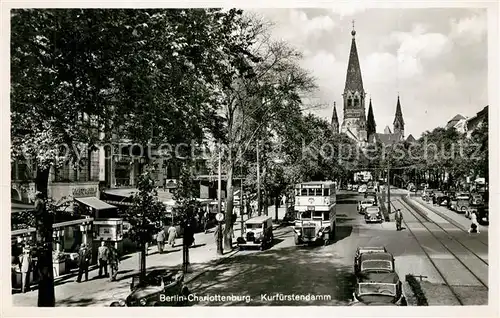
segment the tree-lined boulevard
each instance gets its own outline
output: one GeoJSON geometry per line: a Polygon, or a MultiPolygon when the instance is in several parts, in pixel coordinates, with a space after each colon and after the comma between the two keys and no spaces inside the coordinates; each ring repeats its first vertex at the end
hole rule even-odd
{"type": "MultiPolygon", "coordinates": [[[[37,289],[26,294],[14,294],[14,305],[39,307],[106,305],[126,292],[132,275],[139,273],[142,280],[153,267],[186,267],[190,263],[188,284],[194,293],[251,295],[251,305],[346,305],[350,303],[354,281],[352,262],[356,247],[362,245],[384,245],[397,257],[401,278],[408,273],[435,277],[435,269],[424,260],[422,266],[410,265],[417,259],[427,259],[417,240],[407,232],[396,232],[393,220],[377,225],[366,225],[355,209],[360,195],[342,190],[338,194],[338,234],[333,244],[323,247],[295,247],[292,229],[282,222],[293,195],[293,184],[309,181],[333,180],[343,189],[353,182],[355,172],[370,171],[374,180],[384,180],[405,189],[409,183],[427,183],[443,190],[464,190],[467,178],[485,177],[488,184],[488,121],[467,136],[451,128],[428,131],[415,141],[405,140],[389,144],[378,142],[362,147],[345,134],[333,130],[330,122],[310,112],[326,105],[310,103],[318,87],[312,71],[301,67],[302,52],[285,41],[274,40],[271,35],[271,23],[255,14],[238,9],[147,9],[133,10],[111,9],[14,9],[11,13],[11,161],[30,160],[36,172],[35,185],[37,192],[36,213],[24,212],[12,217],[21,228],[36,227],[37,289]],[[123,216],[131,225],[130,238],[141,246],[139,253],[123,256],[118,282],[94,280],[78,285],[67,279],[54,285],[52,225],[56,216],[66,213],[67,202],[54,202],[48,193],[51,171],[67,165],[76,171],[92,164],[81,156],[100,149],[108,156],[107,146],[121,143],[141,146],[141,171],[137,172],[136,191],[131,197],[131,206],[123,216]],[[156,255],[146,256],[147,243],[156,231],[151,225],[163,221],[167,209],[158,197],[155,173],[167,161],[181,167],[173,197],[176,203],[173,211],[186,238],[200,208],[195,181],[199,177],[195,171],[201,159],[207,167],[211,177],[224,175],[225,198],[217,197],[224,202],[222,232],[223,246],[218,250],[213,232],[195,234],[195,247],[184,241],[179,249],[156,255]],[[234,235],[240,235],[233,218],[237,190],[244,211],[251,202],[256,202],[256,215],[277,215],[273,247],[263,252],[236,252],[234,235]],[[268,293],[331,295],[320,302],[261,300],[262,290],[268,293]],[[151,145],[167,145],[176,151],[167,155],[151,145]],[[277,208],[282,196],[288,196],[288,202],[277,208]],[[200,156],[199,149],[210,150],[200,156]]],[[[487,298],[487,288],[474,291],[487,298]]],[[[190,305],[228,305],[199,302],[190,305]]],[[[402,191],[391,198],[399,203],[402,191]]]]}

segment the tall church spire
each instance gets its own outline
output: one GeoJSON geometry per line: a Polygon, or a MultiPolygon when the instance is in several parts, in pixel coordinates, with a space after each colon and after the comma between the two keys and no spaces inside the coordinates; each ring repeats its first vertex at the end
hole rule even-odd
{"type": "Polygon", "coordinates": [[[368,114],[367,119],[367,132],[368,140],[370,140],[370,137],[374,134],[376,133],[376,125],[373,112],[372,103],[371,98],[370,98],[368,114]]]}
{"type": "Polygon", "coordinates": [[[334,106],[333,111],[331,124],[333,133],[336,134],[339,132],[339,123],[336,108],[336,104],[334,101],[334,106]]]}
{"type": "Polygon", "coordinates": [[[353,29],[351,32],[352,37],[350,53],[349,57],[347,73],[346,77],[345,90],[355,91],[359,91],[360,93],[364,93],[362,78],[357,49],[355,38],[356,32],[354,28],[354,20],[353,23],[353,29]]]}
{"type": "Polygon", "coordinates": [[[405,125],[402,113],[401,107],[399,93],[398,96],[396,109],[395,118],[393,123],[394,129],[394,133],[400,133],[402,138],[404,138],[404,125],[405,125]]]}
{"type": "Polygon", "coordinates": [[[354,20],[353,22],[353,29],[351,32],[352,38],[348,64],[346,77],[345,88],[343,93],[344,111],[344,118],[341,129],[342,132],[347,134],[353,138],[359,143],[363,143],[367,141],[366,119],[365,106],[365,93],[362,80],[362,76],[359,61],[356,43],[355,39],[356,31],[354,28],[354,20]]]}

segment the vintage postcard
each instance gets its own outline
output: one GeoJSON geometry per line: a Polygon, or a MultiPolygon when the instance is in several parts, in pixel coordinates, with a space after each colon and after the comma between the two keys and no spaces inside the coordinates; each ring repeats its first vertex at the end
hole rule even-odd
{"type": "Polygon", "coordinates": [[[266,311],[262,308],[287,307],[292,315],[310,315],[312,310],[343,310],[343,314],[376,315],[415,315],[423,307],[439,310],[436,315],[493,316],[496,296],[491,294],[490,260],[496,255],[488,208],[498,208],[496,194],[498,113],[495,103],[498,85],[498,28],[498,5],[493,2],[462,4],[340,2],[283,4],[279,8],[259,3],[170,3],[134,4],[114,2],[86,9],[87,3],[5,4],[2,11],[8,33],[2,36],[9,54],[5,119],[11,135],[4,148],[10,147],[10,205],[5,204],[10,244],[10,284],[4,284],[13,316],[17,308],[23,315],[40,313],[34,307],[55,307],[59,311],[74,307],[98,307],[98,314],[122,315],[123,311],[107,307],[170,307],[170,314],[200,316],[188,308],[208,307],[207,316],[224,307],[253,307],[249,310],[277,316],[281,311],[266,311]],[[381,311],[368,310],[366,306],[391,307],[381,311]]]}

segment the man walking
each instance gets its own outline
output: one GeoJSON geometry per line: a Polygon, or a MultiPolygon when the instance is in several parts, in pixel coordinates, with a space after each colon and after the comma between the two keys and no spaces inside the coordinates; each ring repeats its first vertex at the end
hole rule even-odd
{"type": "Polygon", "coordinates": [[[25,245],[24,249],[23,247],[23,252],[20,256],[20,266],[22,277],[21,275],[22,293],[24,293],[29,290],[30,282],[30,274],[32,258],[31,255],[31,251],[29,245],[25,245]]]}
{"type": "Polygon", "coordinates": [[[160,254],[164,253],[163,252],[165,237],[165,233],[163,229],[161,229],[159,233],[157,234],[156,241],[157,239],[158,253],[160,254]]]}
{"type": "Polygon", "coordinates": [[[174,225],[173,224],[169,227],[168,232],[168,245],[171,245],[172,249],[174,247],[175,243],[175,239],[177,235],[177,231],[174,225]]]}
{"type": "Polygon", "coordinates": [[[202,220],[203,220],[203,224],[205,235],[208,231],[209,214],[209,213],[206,209],[206,211],[204,213],[202,220]]]}
{"type": "Polygon", "coordinates": [[[79,255],[78,262],[79,270],[76,282],[80,283],[82,278],[83,274],[85,274],[85,281],[88,281],[88,269],[90,261],[91,255],[89,248],[88,250],[86,243],[82,244],[79,251],[79,255]]]}
{"type": "Polygon", "coordinates": [[[110,277],[110,282],[115,281],[116,281],[116,278],[118,270],[118,265],[120,261],[119,257],[118,252],[114,245],[110,241],[109,248],[109,258],[108,256],[109,261],[109,265],[111,274],[110,277]]]}
{"type": "Polygon", "coordinates": [[[397,209],[395,214],[395,218],[397,231],[399,231],[401,230],[401,226],[403,218],[403,216],[401,210],[402,209],[397,209]]]}
{"type": "Polygon", "coordinates": [[[104,269],[104,274],[106,278],[109,275],[107,266],[109,255],[109,248],[106,246],[104,241],[102,239],[101,244],[101,245],[98,249],[98,254],[99,272],[98,277],[102,277],[103,271],[104,269]]]}

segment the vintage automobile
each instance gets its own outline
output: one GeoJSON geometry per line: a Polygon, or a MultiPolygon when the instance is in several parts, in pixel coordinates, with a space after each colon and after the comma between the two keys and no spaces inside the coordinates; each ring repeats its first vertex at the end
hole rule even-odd
{"type": "Polygon", "coordinates": [[[404,295],[402,285],[398,275],[394,272],[368,272],[358,276],[353,295],[354,302],[359,302],[371,306],[379,306],[396,305],[405,306],[407,305],[406,298],[404,295]]]}
{"type": "Polygon", "coordinates": [[[376,201],[372,198],[366,198],[366,199],[359,201],[358,202],[357,209],[358,213],[363,214],[365,209],[365,208],[370,207],[376,205],[376,201]]]}
{"type": "Polygon", "coordinates": [[[147,274],[145,279],[141,282],[138,276],[134,276],[130,288],[131,292],[126,299],[121,299],[110,304],[111,307],[123,307],[146,306],[180,306],[187,302],[190,292],[188,288],[184,283],[184,274],[180,272],[175,273],[172,271],[161,269],[151,271],[147,274]]]}
{"type": "Polygon", "coordinates": [[[268,216],[258,216],[245,221],[245,232],[244,237],[238,237],[237,242],[239,248],[242,249],[246,247],[257,247],[261,250],[272,246],[273,240],[273,236],[272,217],[268,216]]]}
{"type": "Polygon", "coordinates": [[[393,255],[386,250],[385,247],[358,247],[355,255],[354,262],[354,271],[356,275],[361,273],[372,272],[394,272],[395,268],[395,264],[393,255]]]}
{"type": "Polygon", "coordinates": [[[365,184],[361,184],[363,185],[360,185],[358,189],[358,193],[363,193],[367,192],[367,186],[365,184]]]}
{"type": "Polygon", "coordinates": [[[480,194],[475,193],[471,195],[469,202],[469,207],[465,212],[465,217],[470,219],[472,214],[472,213],[476,213],[477,218],[478,216],[478,221],[479,223],[479,218],[478,211],[484,204],[483,196],[480,194]]]}
{"type": "Polygon", "coordinates": [[[489,223],[489,209],[488,205],[483,205],[481,206],[476,208],[475,212],[477,217],[477,220],[479,224],[488,225],[489,223]]]}
{"type": "Polygon", "coordinates": [[[434,195],[436,199],[436,204],[440,206],[447,206],[449,201],[449,197],[445,193],[440,191],[436,191],[435,193],[434,191],[434,195]]]}
{"type": "Polygon", "coordinates": [[[374,223],[372,222],[381,223],[383,222],[383,218],[381,210],[379,206],[369,206],[371,207],[366,207],[364,210],[364,218],[366,223],[374,223]]]}
{"type": "Polygon", "coordinates": [[[455,198],[451,201],[450,208],[454,211],[465,214],[468,209],[469,209],[470,203],[470,195],[466,193],[461,193],[463,194],[457,194],[455,198]]]}

